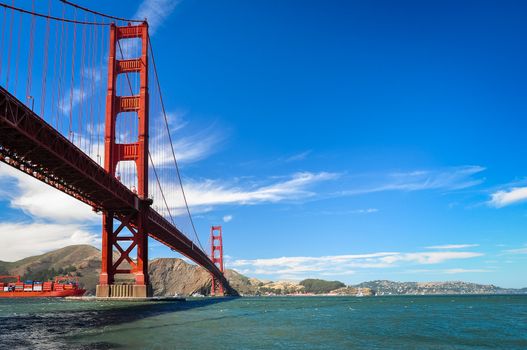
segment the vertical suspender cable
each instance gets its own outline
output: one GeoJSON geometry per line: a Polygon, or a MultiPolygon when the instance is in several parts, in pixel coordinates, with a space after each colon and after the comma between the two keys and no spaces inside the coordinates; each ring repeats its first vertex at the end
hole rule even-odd
{"type": "Polygon", "coordinates": [[[153,50],[151,42],[149,35],[148,37],[150,50],[156,83],[158,88],[161,105],[162,112],[171,147],[171,150],[176,169],[177,175],[188,215],[190,220],[191,224],[193,230],[199,245],[203,251],[203,248],[200,241],[195,228],[194,222],[191,215],[183,185],[178,163],[176,157],[170,132],[165,108],[162,96],[159,79],[157,72],[153,50]]]}
{"type": "MultiPolygon", "coordinates": [[[[63,70],[64,61],[63,48],[65,41],[65,34],[67,34],[67,27],[65,27],[65,22],[61,22],[61,29],[59,49],[58,83],[57,98],[57,130],[61,131],[60,130],[62,126],[62,115],[64,112],[64,108],[63,104],[64,100],[62,85],[62,82],[65,68],[63,70]]],[[[63,5],[63,19],[65,15],[65,5],[63,5]]]]}
{"type": "Polygon", "coordinates": [[[15,97],[18,85],[18,71],[20,58],[21,42],[22,22],[22,14],[20,14],[19,21],[19,26],[17,40],[17,46],[15,60],[15,75],[14,92],[15,97]]]}
{"type": "MultiPolygon", "coordinates": [[[[58,78],[57,65],[57,61],[59,54],[59,24],[55,24],[55,41],[54,48],[55,48],[54,52],[52,78],[51,105],[51,119],[55,119],[55,127],[58,131],[58,104],[55,100],[56,95],[60,96],[54,85],[58,85],[58,78]]],[[[59,65],[60,68],[60,62],[59,65]]]]}
{"type": "MultiPolygon", "coordinates": [[[[71,71],[71,82],[70,91],[69,122],[69,133],[70,141],[74,143],[73,122],[72,114],[73,112],[74,85],[75,79],[75,64],[76,42],[76,23],[74,23],[73,32],[73,44],[72,48],[71,71]]],[[[74,12],[74,19],[76,22],[76,9],[74,12]]]]}
{"type": "MultiPolygon", "coordinates": [[[[78,116],[78,125],[77,127],[79,140],[78,145],[82,150],[82,132],[83,132],[82,128],[83,120],[84,98],[84,86],[85,64],[86,40],[86,26],[83,26],[82,35],[81,63],[80,68],[80,100],[78,116]]],[[[86,15],[85,20],[86,22],[86,15]]]]}
{"type": "MultiPolygon", "coordinates": [[[[42,88],[41,105],[41,109],[40,116],[44,119],[45,110],[46,94],[47,79],[48,61],[49,42],[50,36],[50,21],[48,17],[46,20],[46,30],[44,48],[43,73],[42,88]]],[[[50,14],[51,8],[51,0],[49,0],[48,7],[48,14],[50,14]]]]}
{"type": "MultiPolygon", "coordinates": [[[[11,64],[12,48],[12,38],[13,30],[14,14],[15,16],[14,11],[11,11],[11,16],[10,21],[8,50],[8,63],[6,79],[6,88],[8,91],[9,87],[10,69],[11,64]]],[[[14,6],[14,0],[12,2],[14,6]]]]}
{"type": "MultiPolygon", "coordinates": [[[[26,99],[33,104],[34,102],[34,96],[31,95],[33,62],[34,48],[35,25],[36,19],[34,15],[31,16],[30,40],[28,58],[28,74],[26,86],[26,99]]],[[[35,0],[32,0],[32,10],[34,13],[35,7],[35,0]]],[[[32,108],[32,105],[28,107],[32,108]]]]}
{"type": "MultiPolygon", "coordinates": [[[[5,31],[5,27],[7,12],[7,8],[4,8],[3,15],[2,28],[1,35],[0,48],[1,52],[4,52],[4,43],[5,31]]],[[[0,80],[1,82],[2,71],[3,55],[0,55],[0,80]]]]}
{"type": "Polygon", "coordinates": [[[89,79],[90,81],[90,85],[91,103],[89,103],[90,124],[89,141],[89,154],[93,159],[93,135],[96,129],[94,124],[93,105],[98,102],[93,100],[96,98],[95,96],[95,52],[94,52],[97,41],[96,34],[97,33],[96,28],[92,27],[91,28],[89,44],[90,42],[90,58],[89,69],[90,75],[89,79]]]}
{"type": "MultiPolygon", "coordinates": [[[[98,162],[102,167],[103,162],[100,153],[102,128],[101,115],[101,107],[102,101],[105,95],[101,92],[99,92],[100,103],[97,104],[97,158],[98,162]]],[[[101,34],[100,38],[101,48],[99,55],[99,68],[98,72],[99,76],[99,81],[102,81],[103,60],[104,44],[104,33],[102,25],[101,27],[101,34]]]]}

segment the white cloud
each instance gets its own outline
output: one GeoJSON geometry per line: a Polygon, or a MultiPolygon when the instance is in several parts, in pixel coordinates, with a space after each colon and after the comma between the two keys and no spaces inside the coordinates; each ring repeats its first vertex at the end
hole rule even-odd
{"type": "Polygon", "coordinates": [[[61,101],[58,105],[58,107],[64,114],[68,114],[84,99],[88,97],[87,93],[79,88],[75,88],[70,91],[67,91],[61,101]]]}
{"type": "Polygon", "coordinates": [[[450,244],[446,245],[442,245],[430,246],[424,247],[427,249],[461,249],[474,247],[478,247],[480,245],[478,244],[450,244]]]}
{"type": "Polygon", "coordinates": [[[284,159],[285,162],[291,162],[303,160],[307,158],[312,152],[313,151],[309,150],[296,154],[295,154],[284,159]]]}
{"type": "Polygon", "coordinates": [[[416,269],[406,270],[402,272],[404,273],[415,274],[433,274],[431,275],[440,274],[453,274],[476,273],[482,273],[493,272],[493,270],[485,269],[474,269],[456,268],[452,268],[450,269],[416,269]]]}
{"type": "Polygon", "coordinates": [[[464,259],[476,257],[484,255],[482,253],[470,252],[461,252],[457,251],[453,252],[449,251],[444,251],[440,252],[429,252],[409,253],[405,253],[396,255],[388,256],[381,258],[382,261],[386,262],[391,264],[399,262],[408,262],[420,264],[436,264],[455,259],[464,259]]]}
{"type": "Polygon", "coordinates": [[[133,18],[140,19],[144,19],[146,18],[149,24],[149,31],[152,36],[155,32],[162,24],[171,14],[175,8],[180,2],[176,0],[143,0],[135,14],[133,18]]]}
{"type": "Polygon", "coordinates": [[[222,139],[216,134],[210,134],[206,135],[201,133],[195,135],[179,138],[174,144],[174,148],[178,162],[185,163],[195,162],[204,158],[214,152],[217,145],[222,139]]]}
{"type": "Polygon", "coordinates": [[[525,248],[511,249],[503,251],[504,253],[511,254],[527,254],[527,247],[523,247],[525,248]]]}
{"type": "Polygon", "coordinates": [[[379,192],[390,191],[411,191],[434,190],[442,190],[449,191],[463,189],[481,184],[485,180],[473,176],[482,172],[486,169],[480,166],[461,166],[435,170],[424,170],[405,172],[392,173],[373,180],[376,184],[357,189],[340,192],[341,195],[356,195],[379,192]]]}
{"type": "Polygon", "coordinates": [[[368,208],[366,209],[359,209],[351,211],[352,213],[359,214],[368,214],[375,213],[379,211],[377,208],[368,208]]]}
{"type": "Polygon", "coordinates": [[[354,215],[371,214],[379,212],[379,209],[375,208],[360,208],[362,209],[342,210],[325,210],[309,213],[306,214],[311,215],[316,215],[320,214],[323,215],[354,215]]]}
{"type": "Polygon", "coordinates": [[[82,223],[91,222],[95,222],[100,219],[91,209],[91,207],[40,181],[35,179],[28,175],[6,165],[0,163],[0,177],[3,181],[9,181],[12,185],[12,187],[0,189],[1,194],[10,201],[10,207],[22,210],[30,216],[55,222],[78,222],[82,223]]]}
{"type": "MultiPolygon", "coordinates": [[[[337,179],[338,174],[322,172],[318,173],[303,172],[291,175],[289,179],[263,185],[247,184],[233,184],[209,179],[201,181],[189,180],[184,181],[184,187],[189,206],[193,214],[208,212],[221,205],[253,205],[265,203],[274,203],[286,201],[296,201],[312,197],[317,194],[309,189],[321,182],[337,179]]],[[[163,186],[168,205],[172,214],[176,216],[185,215],[186,211],[183,198],[178,184],[164,182],[163,186]]],[[[155,208],[165,215],[167,207],[154,199],[155,208]]]]}
{"type": "MultiPolygon", "coordinates": [[[[223,141],[224,133],[218,133],[212,132],[213,127],[209,127],[204,130],[194,134],[182,136],[172,137],[174,149],[178,163],[185,164],[195,162],[203,159],[218,150],[218,144],[223,141]]],[[[160,132],[154,134],[150,141],[150,149],[154,165],[158,168],[174,165],[173,156],[169,139],[164,125],[160,125],[160,132]]],[[[174,114],[168,114],[170,130],[171,134],[184,128],[187,124],[178,118],[174,119],[174,114]]],[[[157,117],[161,119],[165,117],[161,115],[157,117]]]]}
{"type": "Polygon", "coordinates": [[[468,259],[478,257],[483,255],[482,253],[472,252],[462,252],[442,251],[440,252],[416,252],[412,253],[390,252],[382,252],[367,254],[341,255],[316,257],[287,257],[263,259],[243,260],[235,260],[229,263],[229,267],[237,269],[242,273],[272,276],[294,276],[298,279],[320,275],[324,276],[353,274],[358,269],[378,269],[398,267],[404,265],[429,265],[440,264],[452,260],[468,259]]]}
{"type": "Polygon", "coordinates": [[[484,269],[470,269],[456,268],[452,268],[454,269],[449,269],[443,270],[443,273],[448,274],[454,274],[473,273],[483,273],[492,272],[492,270],[484,269]]]}
{"type": "Polygon", "coordinates": [[[0,250],[0,260],[7,261],[15,261],[33,255],[40,254],[69,245],[80,244],[90,244],[96,246],[101,246],[100,238],[96,235],[84,230],[81,226],[73,224],[54,224],[32,223],[0,223],[0,246],[4,248],[0,250]]]}
{"type": "Polygon", "coordinates": [[[525,201],[527,200],[527,187],[515,187],[509,190],[501,190],[491,194],[491,199],[489,202],[489,204],[497,208],[505,207],[506,206],[525,201]]]}
{"type": "Polygon", "coordinates": [[[232,221],[233,217],[232,215],[226,215],[224,217],[223,215],[223,220],[226,224],[227,223],[231,221],[232,221]]]}
{"type": "Polygon", "coordinates": [[[313,196],[316,194],[307,190],[309,187],[320,182],[336,179],[339,175],[325,172],[317,173],[303,172],[293,174],[290,179],[254,188],[244,188],[235,186],[231,186],[212,180],[206,180],[202,182],[191,181],[186,183],[185,189],[190,205],[194,207],[201,206],[235,204],[248,205],[267,202],[272,203],[288,200],[295,200],[313,196]]]}

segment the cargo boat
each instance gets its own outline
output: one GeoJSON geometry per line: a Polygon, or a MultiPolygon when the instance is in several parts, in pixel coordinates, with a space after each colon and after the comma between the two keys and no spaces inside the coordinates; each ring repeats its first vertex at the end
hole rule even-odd
{"type": "Polygon", "coordinates": [[[54,281],[41,282],[37,281],[21,281],[20,276],[0,276],[0,298],[17,298],[40,297],[58,297],[81,296],[85,293],[85,289],[81,289],[79,286],[78,278],[64,276],[56,277],[54,281]],[[10,280],[12,282],[4,282],[10,280]]]}

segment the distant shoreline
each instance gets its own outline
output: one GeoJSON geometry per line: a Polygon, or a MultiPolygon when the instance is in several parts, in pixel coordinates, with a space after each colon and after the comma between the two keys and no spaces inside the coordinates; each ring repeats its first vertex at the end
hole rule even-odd
{"type": "Polygon", "coordinates": [[[289,298],[302,297],[311,298],[316,297],[349,298],[355,298],[359,299],[363,298],[388,297],[432,297],[430,296],[438,297],[442,297],[465,296],[469,297],[476,296],[527,296],[527,293],[487,293],[489,294],[481,293],[460,293],[458,294],[393,294],[375,295],[359,297],[355,295],[345,295],[323,294],[317,294],[313,295],[307,294],[304,295],[300,294],[269,295],[240,295],[240,297],[261,297],[270,298],[291,297],[289,298]]]}

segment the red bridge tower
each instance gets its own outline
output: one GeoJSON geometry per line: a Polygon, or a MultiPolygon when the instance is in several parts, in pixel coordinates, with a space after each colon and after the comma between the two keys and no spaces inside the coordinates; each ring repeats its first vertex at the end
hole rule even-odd
{"type": "Polygon", "coordinates": [[[148,99],[148,25],[146,22],[136,26],[116,26],[112,24],[110,28],[110,41],[108,71],[108,86],[106,103],[105,138],[105,170],[115,177],[117,164],[122,161],[135,161],[137,173],[137,194],[140,200],[136,205],[137,212],[103,211],[102,246],[102,266],[97,293],[97,297],[145,297],[149,295],[148,266],[148,233],[146,225],[149,208],[151,201],[148,197],[148,132],[149,118],[148,99]],[[116,129],[117,119],[122,112],[136,112],[138,120],[138,137],[137,142],[122,144],[116,142],[116,129]],[[139,95],[118,96],[116,90],[117,75],[129,73],[138,73],[140,78],[139,95]],[[116,51],[119,40],[137,38],[141,40],[141,57],[130,59],[117,60],[116,51]],[[134,285],[114,285],[116,274],[132,274],[134,278],[134,285]],[[121,223],[116,229],[114,225],[114,219],[118,219],[121,223]],[[133,235],[123,235],[124,231],[128,231],[133,235]],[[135,248],[136,257],[130,257],[135,248]],[[138,224],[132,226],[132,221],[138,224]]]}
{"type": "MultiPolygon", "coordinates": [[[[222,273],[224,272],[223,257],[222,226],[211,226],[211,259],[213,263],[217,265],[222,273]]],[[[215,296],[218,287],[218,295],[223,296],[224,294],[223,284],[219,281],[212,275],[211,292],[211,296],[215,296]]]]}

